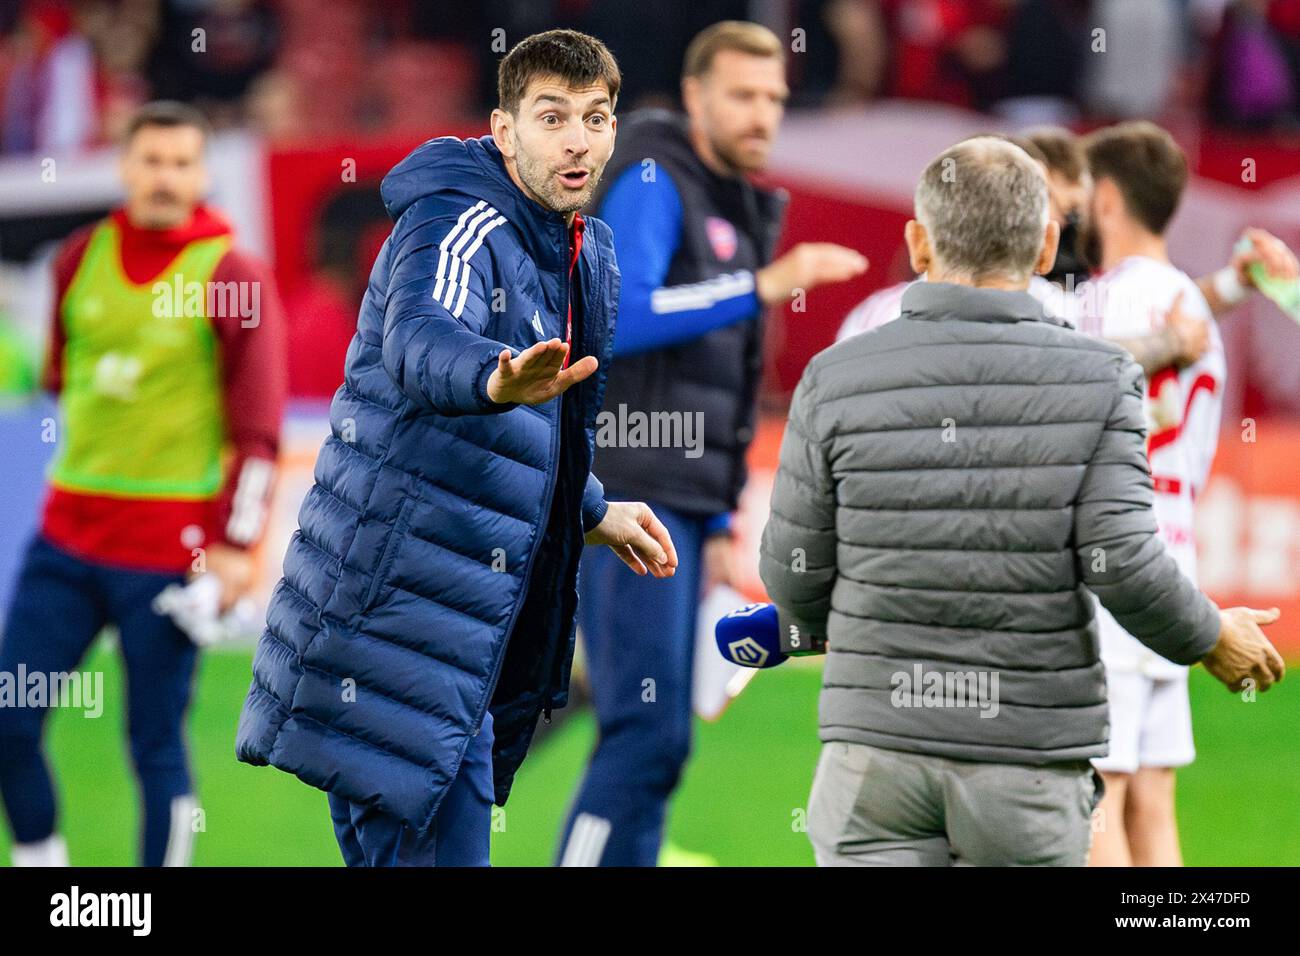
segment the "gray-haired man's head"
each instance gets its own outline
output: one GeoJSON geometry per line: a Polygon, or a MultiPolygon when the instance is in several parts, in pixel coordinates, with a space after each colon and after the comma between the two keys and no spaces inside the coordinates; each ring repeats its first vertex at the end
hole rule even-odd
{"type": "Polygon", "coordinates": [[[1047,181],[1040,165],[1018,146],[996,136],[979,136],[959,142],[939,155],[925,170],[915,192],[915,220],[908,224],[906,236],[914,270],[927,273],[929,280],[1023,288],[1033,273],[1051,268],[1059,229],[1050,219],[1047,181]]]}

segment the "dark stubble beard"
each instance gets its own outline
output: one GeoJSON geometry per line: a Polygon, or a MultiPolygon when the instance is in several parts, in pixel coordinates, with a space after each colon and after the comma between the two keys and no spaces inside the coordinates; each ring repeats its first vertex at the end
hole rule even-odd
{"type": "Polygon", "coordinates": [[[544,164],[535,162],[520,150],[516,158],[516,166],[520,179],[528,188],[550,210],[565,214],[577,211],[588,204],[598,183],[603,167],[592,170],[588,179],[582,190],[576,193],[562,188],[554,176],[555,170],[547,168],[544,164]]]}

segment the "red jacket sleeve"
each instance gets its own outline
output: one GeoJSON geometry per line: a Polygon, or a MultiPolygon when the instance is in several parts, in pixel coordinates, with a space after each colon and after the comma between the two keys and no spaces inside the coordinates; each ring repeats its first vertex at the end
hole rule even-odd
{"type": "Polygon", "coordinates": [[[216,522],[209,539],[247,548],[256,544],[264,532],[274,478],[287,385],[286,328],[284,314],[269,268],[246,254],[232,249],[222,259],[211,278],[217,283],[235,283],[236,294],[229,299],[241,306],[213,319],[220,350],[227,441],[234,452],[216,503],[216,522]]]}
{"type": "Polygon", "coordinates": [[[50,331],[41,383],[42,388],[56,395],[62,390],[63,356],[66,343],[66,332],[62,319],[62,304],[83,257],[94,230],[94,224],[75,231],[59,246],[54,258],[52,268],[55,289],[52,304],[50,331]]]}

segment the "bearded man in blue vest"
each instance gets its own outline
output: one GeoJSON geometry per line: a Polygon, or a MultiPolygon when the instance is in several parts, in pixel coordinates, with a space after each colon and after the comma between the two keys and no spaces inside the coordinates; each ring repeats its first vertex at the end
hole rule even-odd
{"type": "MultiPolygon", "coordinates": [[[[700,594],[734,582],[729,520],[746,480],[745,456],[754,432],[755,399],[762,368],[763,312],[819,285],[855,278],[868,266],[859,252],[829,242],[800,243],[773,261],[785,203],[783,194],[754,186],[749,177],[766,166],[788,97],[783,43],[773,32],[754,22],[722,21],[697,34],[684,55],[682,87],[685,114],[652,109],[629,116],[594,209],[612,226],[623,275],[615,364],[605,402],[606,421],[620,425],[599,430],[596,463],[612,499],[648,501],[671,533],[681,560],[675,579],[656,589],[642,588],[594,551],[583,559],[581,627],[600,737],[564,828],[557,861],[563,865],[653,866],[658,860],[667,806],[690,750],[693,651],[700,594]],[[661,422],[655,432],[638,426],[661,422]]],[[[674,863],[701,862],[677,850],[674,863]]]]}
{"type": "Polygon", "coordinates": [[[644,503],[609,503],[591,470],[595,426],[611,355],[620,281],[609,227],[576,213],[589,199],[614,146],[620,71],[603,43],[580,33],[557,29],[522,40],[501,62],[491,137],[431,139],[392,169],[381,193],[396,225],[376,260],[330,416],[332,433],[322,447],[254,660],[254,678],[241,719],[236,750],[241,761],[276,766],[327,792],[336,836],[348,865],[487,865],[492,803],[504,804],[539,720],[566,703],[574,643],[578,564],[584,543],[607,545],[638,574],[671,577],[678,562],[667,531],[644,503]]]}

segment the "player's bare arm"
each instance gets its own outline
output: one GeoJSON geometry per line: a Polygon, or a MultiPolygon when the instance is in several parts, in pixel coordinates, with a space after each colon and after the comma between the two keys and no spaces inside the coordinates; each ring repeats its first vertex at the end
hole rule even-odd
{"type": "Polygon", "coordinates": [[[1255,285],[1250,268],[1255,262],[1262,263],[1270,277],[1281,279],[1295,279],[1300,276],[1300,263],[1295,255],[1282,240],[1263,229],[1252,227],[1245,230],[1242,237],[1249,240],[1249,245],[1240,250],[1235,249],[1227,265],[1213,273],[1197,278],[1197,284],[1216,318],[1236,307],[1255,285]]]}

